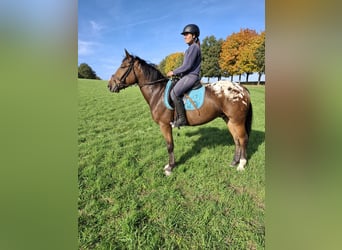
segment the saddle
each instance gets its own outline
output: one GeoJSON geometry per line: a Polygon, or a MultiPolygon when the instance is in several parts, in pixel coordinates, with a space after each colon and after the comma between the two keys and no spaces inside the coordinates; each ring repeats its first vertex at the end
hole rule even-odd
{"type": "MultiPolygon", "coordinates": [[[[205,88],[201,83],[199,79],[198,81],[196,81],[193,87],[189,91],[185,93],[183,99],[185,110],[193,110],[198,109],[203,105],[204,101],[205,92],[205,88]]],[[[170,94],[172,89],[175,85],[179,79],[175,78],[172,78],[174,79],[168,81],[165,91],[164,96],[164,103],[167,108],[173,111],[174,107],[170,94]]]]}

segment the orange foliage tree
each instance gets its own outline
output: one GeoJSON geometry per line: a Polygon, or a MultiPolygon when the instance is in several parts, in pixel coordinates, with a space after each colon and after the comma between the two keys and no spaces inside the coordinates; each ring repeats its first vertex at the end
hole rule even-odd
{"type": "Polygon", "coordinates": [[[171,71],[177,68],[182,65],[184,57],[184,53],[180,52],[175,52],[177,53],[173,53],[164,58],[162,62],[159,64],[159,68],[161,72],[165,75],[167,74],[167,72],[171,71]]]}
{"type": "Polygon", "coordinates": [[[258,48],[257,46],[254,56],[255,54],[256,64],[256,73],[257,71],[259,75],[258,78],[258,84],[260,84],[260,82],[262,74],[265,74],[265,32],[262,32],[258,38],[257,45],[258,43],[258,48]]]}
{"type": "Polygon", "coordinates": [[[241,81],[241,74],[247,73],[247,82],[248,80],[248,75],[256,70],[255,62],[255,58],[254,54],[257,47],[257,40],[258,34],[255,30],[247,29],[241,29],[239,33],[234,33],[227,37],[226,41],[222,42],[222,47],[220,55],[220,59],[219,63],[222,70],[226,76],[231,76],[232,79],[234,75],[239,75],[239,81],[241,81]]]}

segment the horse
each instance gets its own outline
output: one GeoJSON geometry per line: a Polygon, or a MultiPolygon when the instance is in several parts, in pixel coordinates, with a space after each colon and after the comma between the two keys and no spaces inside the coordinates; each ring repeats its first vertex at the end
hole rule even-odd
{"type": "MultiPolygon", "coordinates": [[[[253,112],[250,94],[247,88],[237,83],[233,83],[228,81],[219,81],[215,83],[205,85],[205,97],[203,105],[196,110],[190,110],[186,111],[186,118],[189,126],[195,126],[204,124],[220,117],[224,120],[233,138],[235,146],[235,150],[233,159],[230,165],[237,168],[238,171],[243,171],[247,162],[247,146],[251,129],[253,112]]],[[[167,165],[164,166],[165,175],[169,176],[176,165],[174,153],[174,143],[171,122],[173,121],[175,114],[174,110],[168,109],[163,102],[166,85],[169,79],[164,76],[155,66],[136,56],[132,55],[125,49],[125,56],[120,66],[112,76],[108,82],[108,87],[111,92],[119,93],[123,89],[136,84],[138,85],[143,96],[150,108],[151,114],[153,119],[159,126],[166,143],[169,160],[167,165]]]]}

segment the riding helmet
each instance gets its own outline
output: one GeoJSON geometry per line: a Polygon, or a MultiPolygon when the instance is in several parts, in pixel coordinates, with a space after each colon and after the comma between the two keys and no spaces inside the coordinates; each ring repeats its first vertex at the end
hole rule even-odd
{"type": "Polygon", "coordinates": [[[189,24],[185,26],[182,33],[180,34],[183,35],[185,34],[183,33],[189,33],[193,34],[197,37],[199,37],[200,34],[200,30],[198,26],[194,24],[189,24]]]}

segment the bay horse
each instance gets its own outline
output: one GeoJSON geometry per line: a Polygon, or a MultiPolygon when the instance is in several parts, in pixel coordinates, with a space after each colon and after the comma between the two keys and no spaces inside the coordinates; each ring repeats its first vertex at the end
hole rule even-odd
{"type": "MultiPolygon", "coordinates": [[[[235,151],[231,166],[237,166],[237,171],[243,171],[247,161],[247,146],[252,123],[252,115],[253,117],[252,105],[248,89],[239,84],[226,81],[218,81],[217,83],[205,85],[205,97],[203,105],[196,110],[190,110],[186,111],[186,116],[189,126],[194,126],[204,124],[216,118],[221,117],[226,123],[235,143],[235,151]]],[[[138,85],[142,94],[149,106],[153,120],[158,124],[166,142],[169,159],[168,163],[164,168],[165,174],[169,176],[176,165],[174,153],[174,146],[172,130],[170,123],[174,118],[174,111],[167,108],[163,101],[164,94],[168,80],[155,66],[136,56],[132,55],[125,49],[125,56],[121,65],[110,79],[108,83],[108,87],[111,92],[118,92],[123,89],[134,84],[138,85]]]]}

